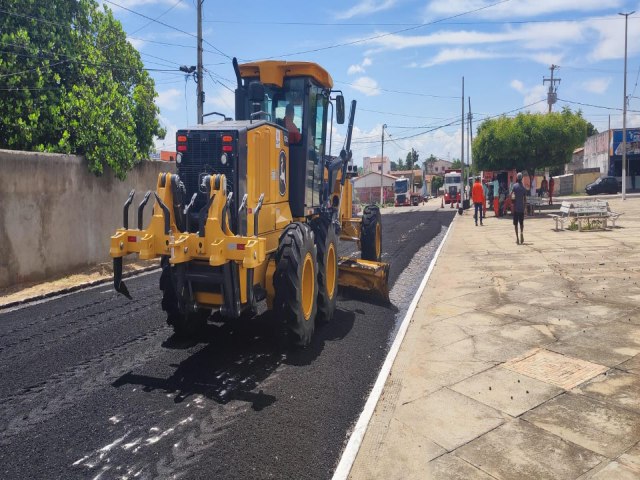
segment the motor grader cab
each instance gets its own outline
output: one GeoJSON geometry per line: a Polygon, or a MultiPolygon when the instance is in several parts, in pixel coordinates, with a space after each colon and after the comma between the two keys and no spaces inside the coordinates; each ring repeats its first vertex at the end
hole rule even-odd
{"type": "Polygon", "coordinates": [[[233,59],[238,84],[235,94],[236,119],[177,130],[176,173],[159,174],[155,193],[147,192],[139,206],[137,228],[129,228],[128,210],[134,196],[133,190],[124,205],[123,226],[111,238],[110,253],[114,260],[114,288],[131,299],[122,277],[122,257],[135,252],[142,259],[160,258],[161,272],[162,307],[167,313],[167,320],[178,334],[193,334],[213,311],[230,320],[255,311],[262,299],[287,326],[295,343],[305,345],[309,343],[316,321],[329,321],[335,311],[338,284],[376,292],[388,299],[388,265],[381,262],[381,217],[377,207],[366,206],[362,217],[352,218],[352,186],[350,178],[357,174],[351,163],[350,145],[356,104],[352,102],[345,145],[338,157],[327,156],[326,148],[335,108],[337,123],[345,123],[344,98],[332,90],[333,83],[329,74],[317,64],[301,62],[264,61],[240,65],[233,59]],[[338,240],[356,241],[361,249],[361,259],[338,258],[338,240]],[[148,227],[143,226],[143,211],[152,194],[154,202],[153,214],[148,227]]]}

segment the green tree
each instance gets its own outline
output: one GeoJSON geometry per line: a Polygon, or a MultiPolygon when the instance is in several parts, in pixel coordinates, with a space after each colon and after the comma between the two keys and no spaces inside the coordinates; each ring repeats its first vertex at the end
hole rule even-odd
{"type": "Polygon", "coordinates": [[[390,169],[391,171],[395,171],[399,170],[398,167],[398,163],[393,161],[390,161],[390,169]]]}
{"type": "Polygon", "coordinates": [[[432,179],[431,185],[432,191],[436,191],[437,192],[439,188],[443,186],[444,182],[444,178],[441,176],[433,176],[432,179]]]}
{"type": "Polygon", "coordinates": [[[406,158],[406,169],[409,170],[413,170],[414,166],[418,164],[419,155],[417,151],[416,150],[412,148],[410,152],[407,153],[406,158]]]}
{"type": "Polygon", "coordinates": [[[453,159],[451,168],[454,169],[461,169],[462,167],[462,163],[460,159],[453,159]]]}
{"type": "Polygon", "coordinates": [[[589,128],[588,123],[582,117],[581,112],[574,113],[568,107],[559,112],[540,114],[522,113],[513,118],[502,117],[483,121],[473,142],[474,160],[479,170],[497,170],[514,168],[520,171],[526,170],[531,177],[538,168],[556,168],[570,161],[573,150],[584,142],[589,128]]]}
{"type": "Polygon", "coordinates": [[[92,172],[100,176],[107,165],[122,179],[135,164],[148,156],[154,136],[165,137],[158,120],[159,111],[153,102],[157,95],[153,81],[145,70],[139,54],[127,41],[125,33],[108,8],[100,10],[95,0],[52,0],[45,2],[34,0],[21,0],[19,9],[14,6],[0,16],[0,37],[3,53],[0,57],[0,89],[12,94],[0,96],[0,148],[79,154],[85,157],[92,172]]]}
{"type": "Polygon", "coordinates": [[[433,164],[439,160],[433,154],[429,154],[431,155],[423,162],[424,169],[429,172],[432,172],[433,168],[433,164]]]}

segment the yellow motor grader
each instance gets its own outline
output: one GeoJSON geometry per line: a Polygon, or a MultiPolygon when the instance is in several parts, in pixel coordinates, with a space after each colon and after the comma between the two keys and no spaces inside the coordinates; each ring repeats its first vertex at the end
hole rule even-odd
{"type": "Polygon", "coordinates": [[[265,299],[268,307],[287,325],[292,341],[303,346],[309,343],[317,321],[329,321],[335,311],[338,285],[375,292],[388,299],[388,264],[381,263],[381,217],[378,207],[367,205],[361,217],[352,217],[352,186],[350,178],[358,174],[352,164],[350,147],[356,102],[352,102],[345,145],[337,158],[325,153],[335,110],[337,124],[345,123],[344,96],[334,89],[330,75],[320,66],[306,62],[264,61],[242,64],[232,60],[238,83],[235,93],[236,118],[179,130],[176,135],[176,173],[161,173],[158,178],[156,192],[147,192],[138,208],[137,228],[129,228],[129,208],[136,193],[132,191],[124,205],[123,226],[111,238],[110,251],[114,264],[114,288],[131,299],[122,277],[123,256],[136,252],[140,259],[160,258],[162,307],[177,335],[193,335],[216,311],[222,318],[231,319],[257,312],[257,303],[265,299]],[[358,242],[362,259],[338,257],[338,240],[358,242]],[[150,225],[143,227],[143,211],[152,195],[155,201],[150,225]]]}

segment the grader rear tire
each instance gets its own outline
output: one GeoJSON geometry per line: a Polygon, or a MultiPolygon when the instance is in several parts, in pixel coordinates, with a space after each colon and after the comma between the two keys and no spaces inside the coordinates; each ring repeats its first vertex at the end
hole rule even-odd
{"type": "Polygon", "coordinates": [[[361,258],[364,260],[376,261],[377,262],[381,261],[382,251],[382,235],[381,216],[379,208],[375,206],[366,206],[363,212],[360,236],[361,248],[361,258]]]}
{"type": "Polygon", "coordinates": [[[315,243],[317,248],[318,282],[317,309],[316,322],[328,323],[333,316],[336,306],[337,298],[338,276],[337,250],[338,246],[338,242],[334,227],[328,219],[320,218],[313,221],[311,226],[315,236],[315,243]]]}
{"type": "Polygon", "coordinates": [[[316,269],[317,265],[316,250],[312,230],[307,224],[296,222],[287,226],[281,236],[278,249],[275,256],[276,268],[273,279],[275,292],[274,305],[274,315],[285,322],[292,343],[299,346],[307,346],[310,342],[314,331],[317,308],[317,276],[316,269]]]}

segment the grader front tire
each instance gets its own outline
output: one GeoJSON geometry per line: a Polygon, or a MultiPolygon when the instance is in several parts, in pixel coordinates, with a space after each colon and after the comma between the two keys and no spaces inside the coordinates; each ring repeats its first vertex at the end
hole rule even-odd
{"type": "Polygon", "coordinates": [[[317,309],[317,276],[316,269],[317,265],[316,250],[314,243],[314,237],[310,227],[303,223],[296,222],[287,226],[280,238],[279,248],[276,253],[276,270],[273,278],[275,294],[274,305],[274,313],[278,319],[282,319],[287,327],[292,343],[299,346],[307,346],[310,342],[315,326],[315,320],[317,309]]]}
{"type": "Polygon", "coordinates": [[[379,208],[374,206],[367,206],[364,210],[362,220],[360,237],[361,245],[361,259],[380,262],[382,254],[382,233],[381,216],[379,208]]]}
{"type": "Polygon", "coordinates": [[[328,323],[333,316],[336,306],[337,298],[338,276],[337,249],[338,242],[334,227],[331,222],[325,219],[317,219],[312,224],[317,248],[318,282],[317,309],[316,322],[328,323]]]}

